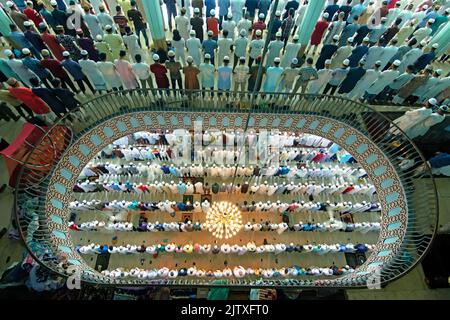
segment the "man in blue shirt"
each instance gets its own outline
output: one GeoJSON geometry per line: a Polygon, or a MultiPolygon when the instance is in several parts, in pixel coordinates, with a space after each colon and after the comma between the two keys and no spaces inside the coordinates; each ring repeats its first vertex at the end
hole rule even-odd
{"type": "Polygon", "coordinates": [[[228,10],[230,6],[230,0],[223,0],[219,1],[219,29],[222,30],[222,24],[224,17],[228,14],[228,10]]]}
{"type": "Polygon", "coordinates": [[[370,44],[372,46],[376,44],[380,39],[383,34],[385,33],[388,28],[386,25],[386,21],[387,21],[386,17],[384,17],[382,18],[379,26],[371,30],[368,35],[370,44]]]}
{"type": "MultiPolygon", "coordinates": [[[[344,15],[344,20],[347,20],[352,9],[352,8],[351,4],[353,0],[346,0],[346,4],[345,5],[341,5],[339,9],[339,12],[344,12],[345,16],[344,15]]],[[[350,20],[349,24],[350,22],[354,20],[350,20]]]]}
{"type": "Polygon", "coordinates": [[[437,50],[439,46],[436,42],[435,44],[433,44],[430,52],[424,54],[418,58],[414,64],[414,69],[416,73],[420,72],[436,58],[436,50],[437,50]]]}
{"type": "Polygon", "coordinates": [[[330,22],[332,21],[334,16],[339,9],[340,6],[337,3],[340,1],[338,0],[333,0],[334,3],[329,5],[325,8],[324,13],[328,13],[329,15],[327,19],[328,22],[330,22]]]}
{"type": "Polygon", "coordinates": [[[282,22],[280,16],[281,18],[281,13],[280,11],[276,11],[275,16],[275,18],[269,26],[271,28],[269,32],[269,36],[271,41],[275,40],[276,36],[277,31],[278,33],[279,28],[281,28],[282,22]]]}
{"type": "Polygon", "coordinates": [[[338,48],[339,35],[335,35],[332,40],[332,43],[328,44],[325,44],[322,48],[320,55],[316,63],[316,69],[319,70],[324,68],[325,66],[325,61],[331,58],[338,48]]]}
{"type": "Polygon", "coordinates": [[[31,51],[27,48],[22,49],[22,51],[24,57],[22,60],[23,64],[37,75],[47,88],[51,88],[49,81],[53,78],[52,77],[51,73],[45,68],[41,66],[40,60],[37,59],[32,56],[31,51]]]}
{"type": "Polygon", "coordinates": [[[206,12],[206,17],[210,17],[211,16],[210,12],[212,9],[216,9],[217,4],[216,1],[217,0],[205,0],[206,12]]]}
{"type": "Polygon", "coordinates": [[[66,111],[66,109],[64,105],[64,102],[59,99],[54,95],[50,89],[40,87],[40,83],[39,79],[35,78],[31,78],[30,81],[31,86],[32,84],[32,92],[37,96],[42,99],[59,118],[63,116],[66,111]]]}
{"type": "Polygon", "coordinates": [[[214,56],[215,58],[215,50],[218,48],[217,41],[213,40],[213,33],[212,31],[208,31],[208,39],[204,40],[202,45],[204,53],[207,54],[209,54],[211,58],[211,64],[215,65],[214,60],[215,62],[214,56]]]}
{"type": "Polygon", "coordinates": [[[255,12],[258,6],[259,2],[259,0],[246,0],[245,7],[247,8],[247,12],[249,17],[252,22],[255,16],[255,12]]]}
{"type": "Polygon", "coordinates": [[[260,0],[258,8],[258,12],[264,14],[265,17],[269,16],[268,15],[268,11],[271,5],[272,1],[273,0],[260,0]]]}
{"type": "Polygon", "coordinates": [[[24,24],[25,30],[24,35],[26,39],[30,42],[35,49],[35,51],[39,52],[39,54],[42,50],[47,49],[41,37],[38,33],[34,32],[32,28],[33,24],[29,21],[25,21],[24,24]]]}
{"type": "Polygon", "coordinates": [[[348,17],[347,22],[350,23],[352,22],[355,16],[359,18],[366,9],[365,5],[364,4],[365,0],[360,0],[360,3],[353,6],[350,12],[348,17]]]}
{"type": "Polygon", "coordinates": [[[357,66],[359,61],[366,55],[369,49],[368,45],[369,43],[369,37],[368,39],[367,37],[363,39],[363,44],[354,48],[351,54],[348,58],[350,62],[349,67],[353,68],[357,66]]]}
{"type": "Polygon", "coordinates": [[[95,94],[96,92],[92,85],[85,74],[82,71],[82,69],[78,62],[75,61],[70,58],[70,54],[68,51],[64,51],[63,54],[64,59],[62,62],[63,67],[68,71],[77,83],[83,94],[87,91],[86,90],[84,83],[88,86],[92,93],[95,94]]]}
{"type": "Polygon", "coordinates": [[[30,43],[22,32],[18,30],[17,26],[15,24],[11,24],[10,27],[11,31],[10,35],[6,37],[7,39],[15,50],[20,51],[18,55],[16,56],[21,56],[21,51],[23,48],[27,48],[32,52],[34,56],[40,59],[41,59],[40,51],[39,53],[36,48],[30,43]]]}
{"type": "Polygon", "coordinates": [[[218,92],[219,97],[222,93],[221,91],[225,91],[227,96],[229,95],[229,92],[231,88],[231,75],[233,71],[233,69],[229,64],[230,58],[226,55],[223,60],[223,64],[222,66],[218,68],[218,87],[219,93],[218,92]]]}
{"type": "Polygon", "coordinates": [[[338,93],[340,94],[349,93],[354,87],[357,82],[363,77],[366,72],[367,71],[363,68],[364,64],[364,60],[360,60],[359,62],[359,66],[357,67],[350,68],[345,78],[342,82],[339,89],[338,93]]]}
{"type": "Polygon", "coordinates": [[[354,17],[353,23],[351,23],[345,26],[341,34],[339,45],[340,47],[345,46],[349,38],[354,37],[352,36],[356,33],[360,26],[357,22],[358,18],[359,17],[354,17]]]}

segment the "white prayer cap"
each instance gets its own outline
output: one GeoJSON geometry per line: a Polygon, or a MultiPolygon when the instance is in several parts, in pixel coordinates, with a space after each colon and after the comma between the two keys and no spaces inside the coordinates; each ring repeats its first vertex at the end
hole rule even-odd
{"type": "Polygon", "coordinates": [[[106,25],[105,28],[105,30],[111,30],[112,28],[112,26],[110,25],[106,25]]]}
{"type": "Polygon", "coordinates": [[[443,70],[441,69],[437,69],[435,72],[436,74],[441,75],[443,72],[443,70]]]}
{"type": "Polygon", "coordinates": [[[378,60],[378,61],[375,62],[375,65],[380,66],[381,66],[382,62],[378,60]]]}
{"type": "Polygon", "coordinates": [[[262,31],[258,29],[258,31],[257,29],[255,34],[258,36],[261,36],[262,35],[262,31]]]}
{"type": "Polygon", "coordinates": [[[444,112],[448,112],[449,108],[447,105],[441,105],[439,109],[444,112]]]}
{"type": "Polygon", "coordinates": [[[12,56],[13,54],[13,52],[11,50],[7,49],[5,51],[4,49],[4,54],[8,57],[12,56]]]}
{"type": "Polygon", "coordinates": [[[51,0],[50,4],[53,6],[56,6],[57,5],[57,1],[55,0],[51,0]]]}
{"type": "Polygon", "coordinates": [[[340,39],[339,35],[334,35],[333,38],[333,40],[338,41],[340,39]]]}
{"type": "Polygon", "coordinates": [[[275,16],[279,17],[280,15],[281,17],[281,11],[277,10],[275,13],[275,16]]]}
{"type": "Polygon", "coordinates": [[[265,17],[266,16],[262,13],[260,13],[258,17],[260,18],[258,19],[264,19],[265,17]]]}
{"type": "Polygon", "coordinates": [[[351,37],[349,39],[348,37],[348,42],[351,43],[353,43],[354,39],[355,38],[351,37]]]}
{"type": "Polygon", "coordinates": [[[294,35],[293,40],[299,40],[299,36],[298,35],[294,35]]]}
{"type": "Polygon", "coordinates": [[[215,11],[216,10],[212,9],[211,8],[210,13],[211,16],[215,16],[215,11]]]}
{"type": "Polygon", "coordinates": [[[277,37],[281,37],[282,35],[283,34],[279,31],[278,31],[275,36],[277,37]]]}
{"type": "Polygon", "coordinates": [[[329,13],[325,12],[323,15],[323,18],[328,19],[329,17],[329,13]]]}
{"type": "Polygon", "coordinates": [[[429,104],[432,105],[437,105],[437,100],[434,98],[430,98],[428,101],[429,104]]]}
{"type": "Polygon", "coordinates": [[[87,56],[88,54],[89,53],[85,50],[83,50],[80,52],[82,56],[87,56]]]}
{"type": "Polygon", "coordinates": [[[153,58],[154,61],[159,61],[160,58],[158,54],[153,54],[152,58],[153,58]]]}
{"type": "Polygon", "coordinates": [[[196,33],[195,30],[191,30],[189,34],[192,36],[194,35],[195,37],[196,33]]]}
{"type": "Polygon", "coordinates": [[[211,55],[207,53],[206,55],[205,53],[205,59],[211,59],[211,55]]]}
{"type": "Polygon", "coordinates": [[[280,61],[281,61],[279,57],[275,57],[277,58],[274,58],[274,62],[276,63],[280,63],[280,61]]]}
{"type": "Polygon", "coordinates": [[[97,35],[96,38],[97,41],[101,41],[103,39],[102,35],[97,35]]]}
{"type": "Polygon", "coordinates": [[[225,61],[230,61],[230,60],[229,56],[226,56],[222,59],[225,61]]]}
{"type": "Polygon", "coordinates": [[[429,6],[425,4],[425,5],[422,6],[423,11],[427,10],[429,6]]]}
{"type": "Polygon", "coordinates": [[[349,59],[345,59],[343,62],[343,65],[348,66],[350,64],[350,60],[349,59]]]}
{"type": "Polygon", "coordinates": [[[427,44],[428,43],[424,40],[423,39],[420,43],[421,46],[426,46],[427,44]]]}
{"type": "Polygon", "coordinates": [[[199,8],[195,8],[194,11],[195,14],[200,13],[200,9],[199,8]]]}
{"type": "Polygon", "coordinates": [[[447,13],[450,13],[450,8],[448,8],[444,11],[447,13]]]}
{"type": "MultiPolygon", "coordinates": [[[[213,31],[209,30],[207,33],[208,36],[213,36],[213,31]]],[[[194,31],[195,32],[193,29],[191,32],[194,31]]]]}
{"type": "Polygon", "coordinates": [[[233,17],[232,14],[233,13],[228,13],[227,16],[228,19],[231,19],[233,17]]]}
{"type": "Polygon", "coordinates": [[[397,59],[397,61],[396,59],[393,63],[394,66],[400,66],[401,62],[401,61],[397,59]]]}
{"type": "Polygon", "coordinates": [[[27,6],[28,5],[33,4],[33,2],[31,1],[26,1],[27,6]]]}
{"type": "Polygon", "coordinates": [[[49,50],[45,49],[41,50],[41,52],[42,56],[46,57],[50,55],[50,54],[49,50]]]}
{"type": "Polygon", "coordinates": [[[63,51],[62,55],[65,57],[69,57],[70,55],[71,54],[67,51],[63,51]]]}
{"type": "Polygon", "coordinates": [[[370,41],[369,37],[364,37],[363,40],[363,42],[369,42],[370,41]]]}
{"type": "MultiPolygon", "coordinates": [[[[293,58],[291,62],[291,63],[295,65],[298,64],[298,59],[297,58],[293,58]]],[[[280,58],[275,58],[278,59],[280,58]]]]}
{"type": "Polygon", "coordinates": [[[247,31],[244,29],[243,28],[240,32],[241,37],[242,36],[246,36],[247,35],[247,31]]]}
{"type": "Polygon", "coordinates": [[[13,8],[14,4],[12,1],[7,1],[6,3],[7,7],[11,8],[12,6],[13,8]]]}
{"type": "Polygon", "coordinates": [[[30,50],[27,48],[23,48],[22,50],[22,54],[26,55],[30,54],[30,50]]]}
{"type": "Polygon", "coordinates": [[[439,44],[438,43],[434,43],[432,46],[433,49],[434,47],[436,50],[439,46],[439,44]]]}
{"type": "Polygon", "coordinates": [[[332,61],[331,59],[327,59],[326,61],[325,59],[325,65],[329,65],[333,62],[332,61]]]}
{"type": "Polygon", "coordinates": [[[435,21],[435,19],[431,18],[427,21],[431,24],[433,24],[435,21]]]}
{"type": "Polygon", "coordinates": [[[31,26],[34,24],[32,22],[27,20],[28,21],[26,21],[22,24],[26,27],[31,26]]]}
{"type": "Polygon", "coordinates": [[[194,61],[192,56],[188,56],[186,59],[187,62],[192,63],[194,61]]]}
{"type": "Polygon", "coordinates": [[[387,20],[387,18],[386,17],[382,17],[381,20],[381,22],[386,22],[387,20]]]}

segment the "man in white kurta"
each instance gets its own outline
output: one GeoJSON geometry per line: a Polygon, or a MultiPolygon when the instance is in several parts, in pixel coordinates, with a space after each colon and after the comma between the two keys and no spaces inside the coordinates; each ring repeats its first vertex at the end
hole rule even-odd
{"type": "Polygon", "coordinates": [[[189,38],[189,34],[190,22],[189,18],[186,15],[186,11],[183,7],[180,11],[180,15],[178,15],[175,19],[175,25],[181,36],[182,37],[186,40],[189,38]]]}
{"type": "Polygon", "coordinates": [[[331,79],[333,70],[330,67],[331,63],[331,59],[327,59],[325,62],[325,68],[320,70],[317,72],[318,76],[318,79],[311,81],[307,93],[312,94],[317,94],[322,91],[324,87],[329,81],[331,79]]]}
{"type": "Polygon", "coordinates": [[[358,99],[359,98],[363,95],[365,91],[379,76],[381,72],[379,67],[381,63],[382,62],[378,61],[375,63],[375,67],[376,68],[367,70],[363,77],[358,81],[352,91],[351,91],[347,94],[347,98],[354,99],[354,98],[358,99]]]}
{"type": "Polygon", "coordinates": [[[196,34],[194,30],[190,30],[190,37],[186,42],[186,46],[188,50],[189,55],[193,58],[194,62],[197,66],[199,66],[201,61],[201,51],[202,45],[199,39],[197,37],[196,39],[196,34]]]}
{"type": "Polygon", "coordinates": [[[285,49],[284,55],[281,62],[281,67],[284,68],[288,67],[291,63],[293,58],[297,58],[298,53],[301,47],[301,45],[298,41],[299,39],[298,35],[295,35],[292,40],[292,42],[288,43],[285,49]]]}
{"type": "Polygon", "coordinates": [[[277,32],[276,35],[276,40],[271,41],[268,46],[268,50],[266,62],[266,67],[273,66],[273,62],[276,57],[280,57],[282,49],[283,49],[284,43],[281,39],[282,34],[280,33],[282,32],[277,32]]]}

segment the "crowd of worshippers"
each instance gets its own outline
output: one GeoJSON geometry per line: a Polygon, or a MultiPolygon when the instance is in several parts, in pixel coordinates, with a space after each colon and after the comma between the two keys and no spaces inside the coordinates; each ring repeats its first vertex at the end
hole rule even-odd
{"type": "Polygon", "coordinates": [[[286,279],[286,277],[302,276],[336,276],[355,272],[355,269],[347,265],[340,267],[333,265],[329,267],[302,267],[295,265],[290,267],[272,268],[265,269],[261,268],[245,268],[241,266],[237,266],[232,268],[228,267],[221,270],[205,270],[200,268],[194,267],[175,269],[170,269],[166,267],[158,269],[145,270],[137,267],[129,269],[121,268],[117,268],[113,270],[104,270],[100,272],[110,278],[127,278],[129,277],[139,279],[169,278],[186,277],[196,277],[201,278],[205,277],[212,278],[224,278],[231,277],[242,278],[246,276],[260,276],[264,278],[274,278],[283,277],[283,281],[287,281],[292,284],[291,279],[286,279]]]}
{"type": "Polygon", "coordinates": [[[305,49],[299,42],[300,26],[305,17],[308,1],[279,1],[277,8],[271,0],[187,1],[165,0],[169,29],[173,31],[166,48],[151,47],[147,33],[147,23],[135,1],[121,1],[122,6],[111,7],[108,3],[117,1],[81,1],[53,0],[48,3],[33,1],[7,1],[5,8],[0,8],[0,33],[8,48],[3,52],[6,57],[0,59],[1,102],[0,117],[7,121],[39,115],[49,122],[80,105],[74,94],[85,93],[89,90],[92,94],[124,89],[149,88],[163,89],[164,95],[169,89],[184,88],[189,90],[214,89],[228,93],[232,90],[293,93],[334,94],[370,102],[388,102],[408,104],[421,103],[433,97],[441,104],[448,105],[450,76],[429,65],[437,60],[443,62],[449,59],[449,48],[441,48],[435,37],[447,26],[450,10],[450,3],[443,1],[425,1],[417,6],[407,1],[332,0],[327,2],[305,49]],[[74,11],[80,14],[80,28],[71,27],[68,18],[74,11]],[[265,74],[262,81],[257,81],[260,63],[265,74]],[[270,41],[264,61],[262,55],[266,38],[270,41]],[[145,63],[149,53],[151,62],[145,63]]]}
{"type": "MultiPolygon", "coordinates": [[[[276,232],[280,234],[284,232],[333,232],[337,231],[344,232],[355,232],[366,233],[370,231],[379,231],[382,225],[378,222],[367,222],[347,223],[333,219],[322,223],[318,222],[300,222],[290,225],[285,222],[275,222],[267,221],[259,223],[252,222],[248,222],[243,226],[243,230],[247,232],[276,232]]],[[[141,221],[137,227],[128,222],[111,222],[107,223],[98,220],[80,223],[69,222],[69,229],[76,231],[102,231],[107,232],[124,231],[133,232],[131,231],[146,232],[196,232],[205,231],[209,229],[207,225],[198,221],[193,224],[190,220],[179,222],[147,222],[146,218],[141,221]]]]}
{"type": "Polygon", "coordinates": [[[359,243],[355,245],[351,243],[343,244],[315,244],[307,244],[281,243],[257,245],[252,241],[244,245],[233,245],[227,244],[217,245],[193,243],[181,244],[171,243],[167,244],[145,245],[134,245],[128,244],[124,246],[103,245],[92,243],[88,245],[80,245],[76,246],[77,253],[86,254],[102,254],[106,253],[113,254],[131,254],[146,253],[150,254],[167,253],[196,253],[201,254],[210,252],[214,254],[224,253],[225,254],[237,254],[241,255],[247,253],[274,253],[276,254],[284,252],[290,253],[295,252],[313,253],[320,254],[343,252],[344,253],[364,253],[372,249],[374,245],[359,243]]]}

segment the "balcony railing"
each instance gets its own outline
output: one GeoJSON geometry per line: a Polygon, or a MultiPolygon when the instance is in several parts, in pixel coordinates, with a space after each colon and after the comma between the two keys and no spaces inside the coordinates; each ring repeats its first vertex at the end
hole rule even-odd
{"type": "Polygon", "coordinates": [[[244,287],[248,286],[349,287],[366,287],[376,270],[380,271],[377,281],[382,285],[402,276],[412,269],[426,253],[435,235],[438,217],[438,204],[434,180],[412,175],[413,170],[422,164],[428,167],[424,158],[411,140],[399,128],[396,135],[387,135],[388,129],[395,125],[382,114],[363,104],[337,96],[272,93],[259,93],[252,96],[246,92],[188,91],[173,90],[161,91],[155,89],[112,92],[95,98],[83,104],[76,112],[82,112],[86,120],[81,122],[66,121],[68,114],[57,121],[29,154],[19,175],[16,191],[16,213],[21,235],[28,249],[37,261],[62,276],[66,276],[78,270],[82,281],[108,285],[156,285],[244,287]],[[204,127],[227,126],[231,128],[278,129],[282,131],[302,131],[323,136],[345,147],[366,170],[376,186],[383,205],[382,218],[382,228],[376,250],[355,273],[323,280],[307,278],[257,279],[230,279],[217,284],[208,279],[111,279],[90,268],[74,250],[67,224],[69,217],[67,206],[78,170],[110,141],[142,128],[191,127],[200,116],[204,121],[204,127]],[[117,126],[108,134],[94,137],[93,132],[112,124],[117,126]],[[48,164],[47,170],[38,170],[28,163],[36,163],[36,158],[48,164]],[[403,159],[412,160],[415,165],[404,171],[400,165],[403,159]],[[49,138],[56,147],[49,152],[49,138]]]}

